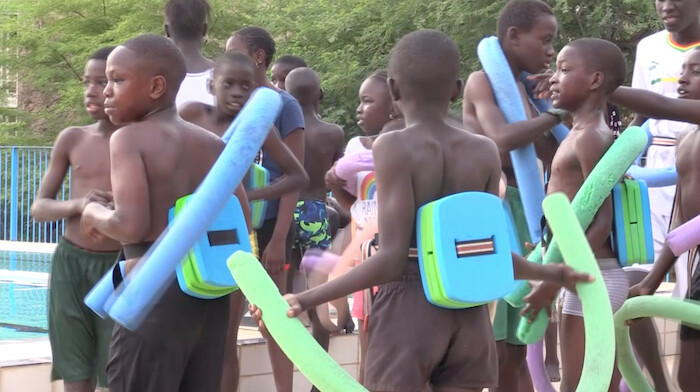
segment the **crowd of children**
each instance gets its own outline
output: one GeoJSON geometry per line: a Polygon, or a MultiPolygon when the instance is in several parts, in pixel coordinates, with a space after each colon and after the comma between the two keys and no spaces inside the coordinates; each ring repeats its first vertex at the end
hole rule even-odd
{"type": "MultiPolygon", "coordinates": [[[[629,296],[653,295],[677,260],[663,240],[668,230],[700,215],[695,189],[700,183],[700,170],[692,163],[700,152],[697,125],[700,120],[700,54],[700,29],[698,1],[655,1],[666,29],[640,41],[632,88],[621,87],[627,75],[623,52],[609,41],[592,38],[573,40],[556,54],[557,21],[551,7],[539,0],[510,0],[500,13],[496,34],[513,76],[532,73],[537,97],[551,97],[552,108],[539,112],[521,81],[513,93],[525,105],[526,121],[508,123],[485,71],[475,71],[462,82],[458,48],[449,36],[431,29],[406,34],[394,46],[386,69],[370,73],[360,86],[357,124],[364,134],[345,142],[343,129],[322,119],[320,107],[325,92],[313,65],[294,55],[275,57],[275,39],[262,27],[245,27],[230,35],[225,52],[212,61],[202,54],[211,9],[206,0],[169,0],[165,6],[165,35],[141,35],[117,46],[98,49],[84,66],[85,107],[96,123],[61,131],[31,213],[37,221],[66,220],[66,231],[53,256],[49,302],[49,333],[54,358],[51,378],[64,380],[65,390],[81,392],[107,386],[110,391],[183,391],[228,392],[238,390],[239,365],[236,347],[238,329],[247,307],[241,291],[213,300],[190,297],[179,289],[174,272],[166,292],[136,332],[101,319],[82,303],[84,296],[118,259],[126,260],[126,275],[168,225],[168,212],[178,199],[194,192],[225,147],[221,137],[258,86],[278,91],[283,105],[255,161],[270,172],[269,187],[235,190],[258,248],[260,260],[290,305],[289,317],[308,314],[314,337],[327,351],[330,333],[352,332],[357,319],[361,354],[358,380],[371,391],[534,391],[523,344],[515,334],[522,313],[532,316],[550,305],[564,286],[559,323],[561,342],[561,391],[576,391],[584,361],[584,314],[574,286],[594,279],[562,265],[539,265],[525,261],[531,241],[509,151],[533,144],[549,193],[564,192],[571,200],[615,139],[608,118],[610,101],[639,113],[633,124],[650,117],[654,139],[646,158],[650,167],[677,165],[678,187],[658,190],[652,201],[657,259],[648,274],[624,273],[612,243],[613,210],[611,197],[604,202],[586,232],[615,312],[629,296]],[[499,195],[512,214],[518,245],[512,254],[514,278],[538,281],[523,310],[499,300],[493,318],[485,305],[452,310],[430,304],[423,290],[417,254],[416,210],[428,203],[469,190],[499,195]],[[313,268],[307,257],[327,258],[334,236],[343,225],[356,239],[338,242],[336,269],[313,268]],[[263,223],[253,231],[249,201],[267,200],[263,223]],[[71,200],[58,202],[55,197],[69,167],[72,171],[71,200]],[[462,124],[447,116],[449,104],[463,97],[462,124]],[[560,145],[549,130],[562,121],[572,128],[560,145]],[[294,274],[302,272],[306,287],[293,291],[294,274]],[[338,310],[337,326],[328,321],[328,302],[338,310]]],[[[658,355],[655,329],[648,318],[632,324],[632,339],[657,391],[671,390],[658,355]]],[[[685,325],[681,328],[681,352],[677,379],[682,392],[700,391],[700,331],[685,325]]],[[[293,365],[263,327],[262,310],[251,304],[249,310],[265,335],[277,391],[292,392],[293,365]]],[[[700,301],[699,251],[695,248],[676,270],[679,281],[688,283],[680,294],[700,301]]],[[[558,382],[557,323],[552,323],[546,336],[549,377],[558,382]]],[[[620,375],[615,371],[609,390],[619,391],[620,375]]],[[[543,244],[552,241],[544,223],[543,244]]]]}

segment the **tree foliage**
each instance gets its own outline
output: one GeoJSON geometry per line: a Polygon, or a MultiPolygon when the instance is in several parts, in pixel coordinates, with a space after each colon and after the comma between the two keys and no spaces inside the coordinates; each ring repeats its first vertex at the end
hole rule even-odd
{"type": "MultiPolygon", "coordinates": [[[[261,25],[272,33],[278,45],[278,55],[293,54],[301,56],[321,75],[325,96],[322,109],[325,119],[341,124],[348,134],[356,132],[354,111],[357,104],[357,90],[364,77],[375,69],[386,67],[389,51],[399,37],[418,28],[435,28],[452,36],[461,50],[463,76],[478,68],[476,46],[480,38],[494,33],[498,13],[507,0],[269,0],[257,2],[242,0],[209,0],[213,10],[205,53],[213,58],[223,50],[226,39],[235,30],[246,25],[261,25]]],[[[163,33],[163,0],[3,0],[0,4],[2,19],[0,30],[6,50],[0,53],[0,64],[18,75],[23,87],[18,115],[25,127],[47,135],[48,140],[63,127],[89,121],[83,110],[81,77],[84,63],[90,54],[99,47],[118,44],[140,33],[163,33]]],[[[651,1],[624,0],[550,0],[560,24],[557,48],[573,39],[586,36],[605,38],[618,44],[625,52],[631,65],[636,44],[642,37],[661,28],[651,1]]]]}

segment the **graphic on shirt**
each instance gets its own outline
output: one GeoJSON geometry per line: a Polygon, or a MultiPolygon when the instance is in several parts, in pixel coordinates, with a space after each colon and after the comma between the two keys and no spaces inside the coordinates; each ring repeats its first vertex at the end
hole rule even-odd
{"type": "Polygon", "coordinates": [[[375,176],[374,172],[371,172],[364,177],[360,185],[360,189],[359,196],[361,200],[370,200],[376,198],[376,193],[375,176]]]}

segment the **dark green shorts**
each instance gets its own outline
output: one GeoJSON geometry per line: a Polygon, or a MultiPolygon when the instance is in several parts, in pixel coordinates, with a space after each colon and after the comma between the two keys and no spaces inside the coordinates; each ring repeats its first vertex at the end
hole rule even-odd
{"type": "Polygon", "coordinates": [[[49,335],[53,356],[51,381],[61,379],[67,382],[87,380],[95,380],[99,386],[107,387],[106,366],[114,323],[110,320],[103,320],[82,302],[87,294],[98,281],[114,265],[118,253],[100,252],[91,252],[77,247],[65,239],[61,239],[53,255],[51,269],[48,311],[49,335]]]}

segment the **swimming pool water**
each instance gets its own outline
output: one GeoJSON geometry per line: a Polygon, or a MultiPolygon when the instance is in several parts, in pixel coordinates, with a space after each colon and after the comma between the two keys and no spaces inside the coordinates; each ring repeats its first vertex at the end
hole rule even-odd
{"type": "Polygon", "coordinates": [[[47,315],[48,277],[52,255],[48,253],[22,252],[0,250],[0,340],[15,340],[37,338],[46,336],[48,327],[47,315]]]}

